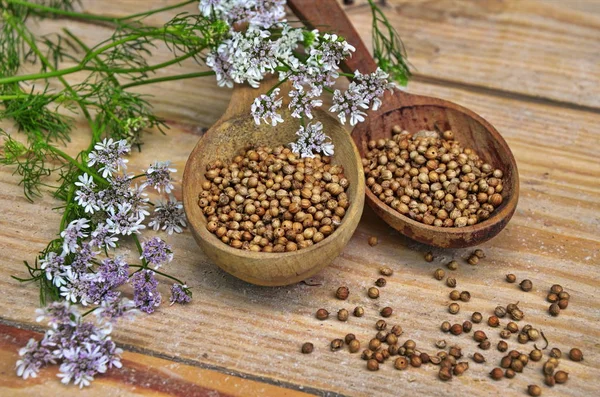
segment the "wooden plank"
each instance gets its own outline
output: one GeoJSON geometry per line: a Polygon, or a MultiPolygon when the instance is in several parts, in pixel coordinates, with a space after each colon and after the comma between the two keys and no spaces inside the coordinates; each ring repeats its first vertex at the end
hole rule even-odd
{"type": "MultiPolygon", "coordinates": [[[[93,393],[98,395],[145,396],[211,397],[218,396],[227,397],[242,396],[274,396],[299,397],[308,395],[303,392],[288,389],[267,383],[239,377],[234,374],[206,369],[176,361],[172,361],[126,350],[122,357],[123,369],[110,369],[106,374],[97,377],[93,385],[93,393]]],[[[82,392],[76,387],[65,387],[57,379],[58,367],[54,366],[42,369],[38,377],[24,380],[16,376],[13,364],[19,359],[18,350],[31,338],[40,339],[42,334],[34,331],[17,328],[13,326],[0,323],[0,394],[6,396],[50,396],[54,395],[71,396],[80,396],[82,392]]]]}

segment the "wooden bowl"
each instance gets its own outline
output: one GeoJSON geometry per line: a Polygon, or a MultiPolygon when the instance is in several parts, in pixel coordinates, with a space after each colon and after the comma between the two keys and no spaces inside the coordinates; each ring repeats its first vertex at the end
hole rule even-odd
{"type": "Polygon", "coordinates": [[[328,265],[338,256],[353,234],[358,224],[363,210],[365,189],[363,172],[358,152],[348,132],[333,118],[326,113],[318,110],[313,112],[315,119],[323,123],[325,133],[331,137],[335,146],[333,163],[344,166],[344,174],[350,183],[347,192],[350,204],[340,226],[329,236],[313,246],[293,252],[277,253],[252,252],[233,248],[223,242],[206,229],[207,220],[198,204],[201,183],[205,180],[206,165],[210,162],[218,159],[228,164],[242,149],[253,145],[266,144],[270,146],[286,145],[295,140],[299,122],[291,117],[288,111],[282,111],[285,122],[274,127],[263,124],[257,126],[249,113],[249,98],[254,99],[257,95],[257,91],[246,87],[237,87],[234,92],[230,106],[223,117],[200,139],[187,161],[183,178],[183,201],[186,214],[194,237],[205,253],[211,260],[228,273],[253,284],[269,286],[278,286],[296,283],[313,275],[328,265]]]}
{"type": "Polygon", "coordinates": [[[366,188],[367,203],[384,221],[407,237],[428,245],[444,248],[456,248],[472,246],[485,242],[499,233],[506,225],[511,218],[516,208],[519,194],[519,180],[516,162],[507,144],[493,126],[473,112],[451,102],[429,97],[399,93],[402,103],[399,107],[388,110],[376,116],[370,115],[368,122],[357,126],[352,134],[362,157],[367,153],[367,141],[392,137],[392,126],[397,125],[403,129],[413,133],[422,130],[444,131],[450,129],[454,132],[455,138],[464,147],[470,147],[486,162],[503,171],[503,203],[491,213],[490,218],[474,225],[465,227],[434,227],[414,220],[398,212],[380,200],[370,189],[366,188]]]}

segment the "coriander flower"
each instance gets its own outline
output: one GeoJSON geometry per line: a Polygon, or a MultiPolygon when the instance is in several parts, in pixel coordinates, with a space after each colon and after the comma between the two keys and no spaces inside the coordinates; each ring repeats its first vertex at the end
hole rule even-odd
{"type": "Polygon", "coordinates": [[[54,252],[50,252],[45,255],[45,257],[40,259],[40,268],[45,271],[46,277],[49,281],[52,281],[55,286],[59,287],[66,283],[64,276],[68,266],[65,265],[65,257],[62,255],[58,255],[54,252]]]}
{"type": "Polygon", "coordinates": [[[151,186],[155,189],[160,193],[162,188],[166,193],[170,193],[174,187],[172,183],[171,173],[175,173],[176,169],[172,168],[168,168],[172,162],[168,161],[163,162],[155,161],[145,172],[146,177],[146,181],[143,186],[151,186]]]}
{"type": "Polygon", "coordinates": [[[94,247],[110,249],[111,248],[116,248],[116,243],[119,239],[109,230],[110,228],[104,223],[99,223],[96,228],[91,234],[92,239],[90,241],[90,245],[94,247]]]}
{"type": "Polygon", "coordinates": [[[380,98],[384,95],[386,89],[392,91],[394,84],[389,82],[389,74],[385,72],[378,67],[376,71],[372,73],[364,75],[357,70],[355,72],[354,80],[350,85],[348,89],[350,91],[354,91],[356,95],[363,97],[365,102],[372,103],[372,110],[377,110],[381,104],[380,98]]]}
{"type": "Polygon", "coordinates": [[[63,361],[59,368],[59,372],[58,376],[63,384],[68,384],[72,381],[81,388],[85,386],[89,386],[97,373],[105,373],[108,366],[108,357],[102,353],[101,346],[95,343],[86,343],[82,346],[72,347],[63,351],[63,361]]]}
{"type": "Polygon", "coordinates": [[[166,243],[165,241],[158,237],[154,237],[146,241],[142,242],[142,254],[140,258],[146,261],[156,269],[163,265],[167,264],[171,262],[173,258],[173,252],[171,246],[166,243]]]}
{"type": "Polygon", "coordinates": [[[80,316],[76,307],[64,301],[56,301],[44,308],[39,308],[35,310],[37,316],[35,321],[40,322],[48,318],[48,325],[55,329],[57,329],[66,325],[75,326],[79,320],[80,316]]]}
{"type": "Polygon", "coordinates": [[[170,196],[167,202],[161,202],[155,207],[154,216],[149,225],[151,227],[155,230],[161,229],[167,231],[168,234],[181,233],[187,225],[182,203],[177,200],[174,196],[170,196]]]}
{"type": "Polygon", "coordinates": [[[199,10],[205,17],[209,17],[214,14],[216,18],[224,20],[231,25],[247,22],[252,26],[256,25],[266,29],[271,27],[285,17],[285,0],[200,0],[199,5],[199,10]]]}
{"type": "Polygon", "coordinates": [[[103,322],[113,323],[119,319],[135,315],[140,312],[135,307],[135,303],[127,298],[120,298],[122,299],[108,300],[103,300],[94,312],[99,321],[105,323],[103,322]]]}
{"type": "Polygon", "coordinates": [[[40,369],[48,364],[55,364],[55,359],[49,346],[45,346],[42,341],[37,341],[33,338],[28,341],[27,345],[19,350],[19,356],[21,357],[16,364],[16,371],[18,376],[23,377],[23,379],[33,378],[37,377],[40,369]]]}
{"type": "Polygon", "coordinates": [[[101,165],[98,171],[101,171],[104,178],[108,178],[115,172],[121,169],[126,169],[126,164],[128,160],[123,158],[124,155],[130,152],[130,146],[125,139],[114,142],[112,138],[108,139],[105,138],[102,142],[96,143],[93,150],[90,152],[87,166],[101,165]]]}
{"type": "Polygon", "coordinates": [[[190,302],[192,298],[192,292],[188,289],[187,285],[183,284],[174,283],[171,288],[171,292],[170,301],[172,306],[174,303],[185,304],[190,302]]]}
{"type": "Polygon", "coordinates": [[[349,90],[342,94],[340,90],[335,90],[333,98],[333,104],[329,110],[334,113],[337,113],[339,119],[342,124],[345,124],[347,118],[350,118],[350,125],[355,126],[357,123],[365,120],[366,113],[361,109],[368,109],[368,104],[365,100],[365,98],[349,90]]]}
{"type": "Polygon", "coordinates": [[[155,273],[150,270],[142,270],[132,275],[130,279],[132,285],[134,289],[134,301],[137,308],[142,311],[149,314],[153,313],[156,307],[160,306],[161,300],[161,296],[157,289],[158,283],[155,277],[155,273]]]}
{"type": "Polygon", "coordinates": [[[80,188],[75,192],[75,199],[79,206],[84,207],[85,213],[93,213],[100,210],[98,203],[98,198],[96,193],[94,189],[97,185],[93,182],[93,178],[86,173],[78,177],[79,181],[74,184],[80,188]]]}
{"type": "Polygon", "coordinates": [[[110,208],[108,212],[109,217],[105,220],[110,232],[115,234],[130,235],[134,233],[140,233],[138,232],[146,227],[142,223],[143,219],[136,216],[132,211],[133,207],[129,202],[125,202],[117,204],[117,209],[110,208]]]}
{"type": "Polygon", "coordinates": [[[296,118],[300,118],[304,116],[310,119],[313,119],[312,110],[316,107],[321,106],[323,102],[319,99],[314,99],[315,97],[311,92],[307,92],[300,90],[291,90],[288,95],[292,98],[289,104],[289,108],[292,112],[291,115],[296,118]]]}
{"type": "Polygon", "coordinates": [[[75,253],[79,248],[78,239],[83,238],[88,236],[87,232],[85,232],[85,229],[89,228],[89,220],[84,218],[80,218],[69,223],[69,225],[59,234],[63,239],[63,250],[64,254],[75,253]]]}
{"type": "Polygon", "coordinates": [[[338,69],[341,61],[350,56],[355,50],[355,48],[342,38],[334,34],[329,34],[319,35],[318,31],[314,30],[313,33],[315,38],[309,52],[310,56],[307,61],[308,65],[312,65],[324,70],[338,69]]]}
{"type": "Polygon", "coordinates": [[[296,134],[298,138],[296,142],[290,144],[293,152],[300,155],[303,159],[307,157],[311,158],[315,157],[314,153],[319,152],[326,156],[331,156],[334,152],[334,146],[329,137],[323,133],[323,126],[321,122],[318,122],[313,124],[309,124],[305,127],[301,125],[296,134]]]}
{"type": "Polygon", "coordinates": [[[283,118],[276,111],[282,107],[282,98],[275,98],[279,95],[280,89],[276,87],[270,95],[263,94],[254,100],[251,108],[251,112],[256,124],[259,125],[261,119],[273,126],[283,122],[283,118]]]}

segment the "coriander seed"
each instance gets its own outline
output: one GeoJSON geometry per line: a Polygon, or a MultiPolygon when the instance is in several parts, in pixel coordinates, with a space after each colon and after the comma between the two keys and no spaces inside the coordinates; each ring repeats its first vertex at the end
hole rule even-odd
{"type": "Polygon", "coordinates": [[[448,307],[448,309],[449,313],[453,314],[457,314],[460,310],[460,307],[458,303],[451,303],[448,307]]]}
{"type": "Polygon", "coordinates": [[[537,385],[528,385],[528,389],[527,389],[530,396],[536,397],[540,396],[542,392],[540,387],[537,385]]]}
{"type": "Polygon", "coordinates": [[[509,368],[512,362],[512,359],[509,355],[505,356],[501,359],[500,366],[503,368],[509,368]]]}
{"type": "Polygon", "coordinates": [[[346,300],[347,299],[349,295],[349,291],[348,287],[344,286],[337,288],[336,295],[337,299],[344,300],[346,300]]]}
{"type": "Polygon", "coordinates": [[[560,309],[563,310],[567,308],[569,303],[569,301],[565,299],[560,299],[557,304],[560,309]]]}
{"type": "Polygon", "coordinates": [[[500,321],[498,317],[494,315],[495,316],[490,316],[488,319],[488,325],[492,327],[497,327],[500,325],[500,321]]]}
{"type": "Polygon", "coordinates": [[[372,287],[368,289],[368,297],[372,299],[377,299],[379,296],[379,289],[375,287],[372,287]]]}
{"type": "Polygon", "coordinates": [[[430,262],[432,262],[434,258],[432,252],[427,252],[424,256],[425,261],[430,262]]]}
{"type": "Polygon", "coordinates": [[[482,350],[486,350],[490,349],[491,345],[491,342],[487,339],[479,343],[478,347],[482,349],[482,350]]]}
{"type": "Polygon", "coordinates": [[[506,329],[512,333],[516,333],[520,330],[519,329],[518,325],[514,322],[509,322],[506,327],[506,329]]]}
{"type": "Polygon", "coordinates": [[[377,360],[373,359],[369,359],[367,362],[367,369],[370,371],[375,371],[379,370],[379,364],[377,360]]]}
{"type": "Polygon", "coordinates": [[[354,334],[350,333],[345,336],[344,340],[346,344],[349,344],[351,341],[356,339],[356,336],[354,334]]]}
{"type": "Polygon", "coordinates": [[[477,265],[479,262],[479,258],[477,256],[473,255],[470,255],[467,261],[470,265],[477,265]]]}
{"type": "Polygon", "coordinates": [[[455,301],[461,300],[460,299],[460,292],[458,290],[454,290],[449,293],[449,299],[455,301]]]}
{"type": "Polygon", "coordinates": [[[506,352],[508,349],[508,344],[504,341],[502,340],[498,342],[497,347],[498,351],[502,352],[506,352]]]}
{"type": "Polygon", "coordinates": [[[329,316],[329,312],[325,309],[319,309],[316,313],[316,318],[322,321],[327,319],[329,316]]]}
{"type": "Polygon", "coordinates": [[[559,298],[557,294],[553,293],[549,293],[547,296],[547,301],[551,303],[553,303],[558,302],[559,298]]]}
{"type": "Polygon", "coordinates": [[[569,300],[570,298],[570,294],[568,292],[564,291],[563,291],[558,294],[559,301],[560,300],[569,300]]]}
{"type": "Polygon", "coordinates": [[[509,379],[511,379],[515,377],[516,376],[516,372],[510,368],[507,368],[505,371],[504,376],[509,379]]]}
{"type": "Polygon", "coordinates": [[[385,278],[379,278],[375,281],[375,285],[378,287],[383,287],[385,286],[387,282],[385,278]]]}
{"type": "Polygon", "coordinates": [[[385,320],[378,320],[375,325],[376,329],[380,331],[383,330],[385,330],[387,328],[387,324],[385,320]]]}
{"type": "Polygon", "coordinates": [[[563,384],[567,382],[568,378],[568,373],[564,371],[560,370],[559,369],[554,375],[555,382],[558,384],[563,384]]]}
{"type": "Polygon", "coordinates": [[[505,329],[501,331],[500,332],[499,334],[502,339],[509,339],[512,334],[509,330],[505,329]]]}
{"type": "Polygon", "coordinates": [[[494,311],[494,313],[498,318],[502,318],[506,316],[507,313],[505,308],[502,306],[497,306],[494,311]]]}
{"type": "Polygon", "coordinates": [[[482,318],[482,314],[479,312],[474,312],[471,317],[471,320],[472,322],[477,324],[481,322],[483,317],[482,318]]]}
{"type": "Polygon", "coordinates": [[[547,375],[553,375],[555,370],[556,366],[555,364],[549,361],[546,361],[544,364],[542,369],[544,374],[547,375]]]}
{"type": "Polygon", "coordinates": [[[445,340],[438,340],[435,344],[437,348],[442,349],[444,349],[445,348],[447,344],[445,340]]]}
{"type": "Polygon", "coordinates": [[[377,245],[378,243],[378,238],[374,236],[370,236],[368,240],[368,244],[372,247],[377,245]]]}
{"type": "Polygon", "coordinates": [[[386,276],[388,277],[393,275],[393,271],[390,267],[384,266],[386,267],[381,267],[379,270],[381,275],[386,276]]]}
{"type": "Polygon", "coordinates": [[[530,352],[529,356],[531,360],[536,362],[542,360],[540,359],[544,356],[543,355],[542,351],[538,349],[535,349],[530,352]]]}
{"type": "Polygon", "coordinates": [[[342,339],[333,339],[330,345],[332,351],[336,351],[340,349],[343,346],[344,342],[342,339]]]}
{"type": "Polygon", "coordinates": [[[512,283],[516,282],[516,276],[513,274],[507,274],[506,277],[506,281],[510,283],[512,283]]]}
{"type": "Polygon", "coordinates": [[[577,348],[572,348],[569,353],[569,358],[573,361],[574,361],[578,362],[583,360],[583,354],[581,350],[577,348]]]}
{"type": "Polygon", "coordinates": [[[387,333],[383,331],[379,331],[375,336],[375,339],[379,340],[380,342],[384,342],[386,339],[388,333],[387,333]]]}
{"type": "Polygon", "coordinates": [[[390,307],[384,307],[380,312],[381,316],[387,318],[391,316],[393,312],[393,309],[390,307]]]}
{"type": "Polygon", "coordinates": [[[533,285],[531,281],[532,280],[526,279],[519,284],[521,289],[526,292],[532,291],[533,285]]]}
{"type": "Polygon", "coordinates": [[[554,358],[559,359],[561,358],[562,354],[561,350],[557,348],[552,348],[550,352],[550,356],[554,358]]]}
{"type": "Polygon", "coordinates": [[[404,357],[399,357],[395,360],[394,365],[394,367],[398,370],[405,370],[408,366],[408,360],[404,357]]]}
{"type": "Polygon", "coordinates": [[[516,321],[519,321],[523,319],[524,315],[524,313],[519,309],[515,309],[509,312],[512,319],[516,321]]]}
{"type": "Polygon", "coordinates": [[[561,285],[555,284],[551,286],[550,291],[551,293],[558,294],[562,292],[563,291],[563,287],[561,285]]]}
{"type": "Polygon", "coordinates": [[[438,280],[442,280],[443,279],[445,275],[445,271],[443,269],[439,268],[434,271],[434,278],[438,280]]]}
{"type": "Polygon", "coordinates": [[[511,363],[510,368],[514,370],[516,372],[521,373],[523,370],[524,366],[523,362],[518,359],[513,359],[511,363]]]}
{"type": "Polygon", "coordinates": [[[466,362],[460,362],[456,364],[453,370],[453,374],[456,376],[460,376],[461,375],[467,370],[468,370],[468,363],[466,362]]]}
{"type": "Polygon", "coordinates": [[[438,373],[438,375],[439,379],[443,381],[447,381],[452,379],[452,373],[450,368],[448,367],[441,367],[438,373]]]}
{"type": "Polygon", "coordinates": [[[487,339],[487,336],[484,331],[478,330],[476,331],[475,331],[473,335],[473,339],[478,342],[481,342],[487,339]]]}
{"type": "Polygon", "coordinates": [[[337,317],[339,321],[347,321],[349,316],[349,312],[345,309],[340,309],[337,314],[337,317]]]}
{"type": "Polygon", "coordinates": [[[457,283],[455,278],[451,277],[448,277],[446,281],[446,285],[451,288],[452,288],[456,287],[457,283]]]}
{"type": "Polygon", "coordinates": [[[386,335],[385,342],[389,345],[396,345],[398,341],[398,340],[397,336],[392,333],[390,333],[386,335]]]}
{"type": "Polygon", "coordinates": [[[451,328],[451,326],[450,322],[446,321],[445,321],[441,324],[441,328],[442,332],[449,332],[451,328]]]}
{"type": "Polygon", "coordinates": [[[554,386],[556,382],[554,376],[550,375],[544,375],[544,382],[547,386],[552,387],[554,386]]]}
{"type": "Polygon", "coordinates": [[[355,317],[362,317],[364,314],[364,309],[362,307],[358,306],[354,309],[353,313],[355,317]]]}
{"type": "Polygon", "coordinates": [[[471,296],[469,292],[467,291],[462,291],[460,294],[460,300],[464,302],[466,302],[470,301],[471,296]]]}
{"type": "Polygon", "coordinates": [[[379,339],[375,338],[374,338],[369,341],[369,346],[368,344],[369,349],[375,352],[376,351],[381,347],[381,342],[379,339]]]}
{"type": "Polygon", "coordinates": [[[451,346],[453,347],[450,347],[448,354],[453,357],[457,359],[461,358],[462,356],[462,352],[460,347],[456,346],[451,346]]]}
{"type": "Polygon", "coordinates": [[[410,362],[411,366],[418,368],[419,367],[422,365],[422,361],[420,357],[420,356],[415,354],[410,357],[410,362]]]}
{"type": "Polygon", "coordinates": [[[314,345],[312,343],[308,342],[307,342],[302,345],[301,352],[304,354],[308,354],[312,353],[314,349],[314,345]]]}
{"type": "Polygon", "coordinates": [[[533,341],[537,341],[539,339],[540,335],[539,331],[536,329],[533,328],[529,330],[528,329],[527,333],[529,340],[533,341]]]}
{"type": "Polygon", "coordinates": [[[548,308],[549,313],[553,316],[558,316],[560,313],[560,308],[557,303],[552,303],[554,304],[550,305],[549,310],[548,308]]]}
{"type": "Polygon", "coordinates": [[[458,335],[462,334],[463,330],[461,325],[459,324],[455,324],[451,326],[450,331],[453,335],[458,335]]]}
{"type": "Polygon", "coordinates": [[[452,261],[448,262],[446,266],[449,270],[454,271],[458,269],[458,262],[454,260],[450,260],[452,261]]]}
{"type": "Polygon", "coordinates": [[[399,325],[395,325],[391,328],[390,332],[396,336],[397,337],[398,337],[403,334],[403,330],[401,326],[399,325]]]}
{"type": "Polygon", "coordinates": [[[483,363],[486,361],[484,356],[480,353],[476,352],[475,354],[474,352],[472,359],[477,363],[483,363]]]}
{"type": "Polygon", "coordinates": [[[373,358],[374,352],[368,349],[365,349],[361,354],[361,358],[364,360],[369,360],[373,358]]]}
{"type": "Polygon", "coordinates": [[[355,353],[359,351],[360,349],[360,342],[356,339],[352,339],[348,344],[348,346],[350,353],[355,353]]]}
{"type": "Polygon", "coordinates": [[[517,341],[522,344],[524,344],[528,342],[529,341],[529,337],[528,337],[527,333],[522,332],[520,333],[519,333],[517,337],[517,341]]]}
{"type": "Polygon", "coordinates": [[[464,321],[462,326],[463,330],[463,332],[468,333],[472,330],[472,323],[469,321],[464,321]]]}
{"type": "Polygon", "coordinates": [[[501,368],[495,367],[490,373],[490,377],[494,380],[501,380],[504,375],[504,373],[501,368]]]}

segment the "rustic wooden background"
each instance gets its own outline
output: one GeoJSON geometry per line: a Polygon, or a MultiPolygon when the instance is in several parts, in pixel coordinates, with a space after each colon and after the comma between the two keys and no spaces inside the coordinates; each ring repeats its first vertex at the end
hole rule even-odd
{"type": "MultiPolygon", "coordinates": [[[[261,288],[236,280],[208,262],[189,232],[169,239],[177,251],[170,271],[193,287],[194,303],[186,306],[162,306],[155,314],[119,325],[114,337],[124,348],[125,369],[100,376],[85,395],[267,396],[324,395],[524,395],[527,384],[542,384],[541,363],[533,363],[514,379],[492,382],[487,375],[502,355],[493,349],[486,352],[487,364],[473,364],[467,374],[448,383],[439,382],[432,366],[398,372],[389,361],[378,373],[366,372],[365,362],[344,350],[332,354],[328,341],[352,331],[365,343],[372,337],[380,305],[396,308],[389,322],[402,324],[405,338],[413,338],[423,351],[435,352],[434,341],[443,338],[472,355],[477,349],[470,336],[451,337],[438,331],[442,320],[466,320],[474,310],[489,315],[496,305],[518,300],[526,315],[521,324],[530,323],[545,332],[552,346],[566,351],[575,345],[584,351],[585,360],[578,364],[563,358],[559,367],[571,373],[569,383],[544,390],[544,395],[592,396],[600,390],[600,157],[600,3],[596,0],[388,0],[385,10],[406,44],[415,75],[408,91],[448,99],[473,109],[497,127],[514,151],[521,177],[521,198],[514,218],[499,236],[482,246],[488,257],[475,267],[459,259],[458,289],[470,291],[473,297],[453,319],[446,311],[448,288],[432,278],[432,271],[452,258],[464,258],[468,250],[436,251],[433,264],[422,260],[427,248],[406,240],[366,210],[358,230],[340,258],[309,282],[281,288],[261,288]],[[572,296],[569,308],[556,318],[548,316],[544,296],[552,283],[561,283],[572,296]],[[313,315],[322,306],[333,312],[360,304],[367,308],[366,316],[343,323],[333,320],[318,322],[313,315]],[[365,291],[374,281],[381,264],[396,270],[378,301],[367,301],[365,291]],[[535,288],[528,294],[503,281],[507,272],[532,280],[535,288]],[[339,285],[348,285],[352,294],[347,302],[336,301],[332,295],[339,285]],[[310,355],[298,354],[304,341],[313,341],[316,351],[310,355]],[[381,243],[373,248],[367,245],[367,237],[375,235],[381,243]]],[[[11,168],[0,168],[0,396],[79,395],[78,388],[62,386],[55,377],[56,369],[46,369],[38,379],[23,381],[13,373],[18,348],[43,329],[33,321],[38,299],[36,286],[16,283],[9,275],[24,275],[23,259],[32,259],[56,234],[60,214],[51,209],[59,204],[47,196],[33,204],[26,201],[11,168]]],[[[187,156],[205,129],[225,110],[231,91],[218,88],[211,77],[140,88],[140,92],[152,94],[156,112],[168,120],[168,136],[148,134],[143,152],[132,156],[131,169],[141,169],[154,159],[174,161],[181,175],[187,156]]],[[[163,0],[83,0],[84,11],[118,17],[175,2],[163,0]]],[[[60,19],[32,25],[40,34],[67,26],[91,44],[111,33],[101,25],[60,19]]],[[[366,41],[370,42],[370,16],[364,1],[357,1],[347,11],[366,41]]],[[[82,120],[68,151],[73,153],[87,145],[87,131],[82,120]]],[[[196,71],[198,66],[188,63],[161,74],[196,71]]],[[[485,331],[497,341],[497,331],[478,325],[485,331]]],[[[153,16],[150,22],[158,24],[168,16],[153,16]]],[[[523,348],[512,337],[509,348],[523,348]]],[[[166,51],[156,56],[156,63],[167,57],[166,51]]]]}

